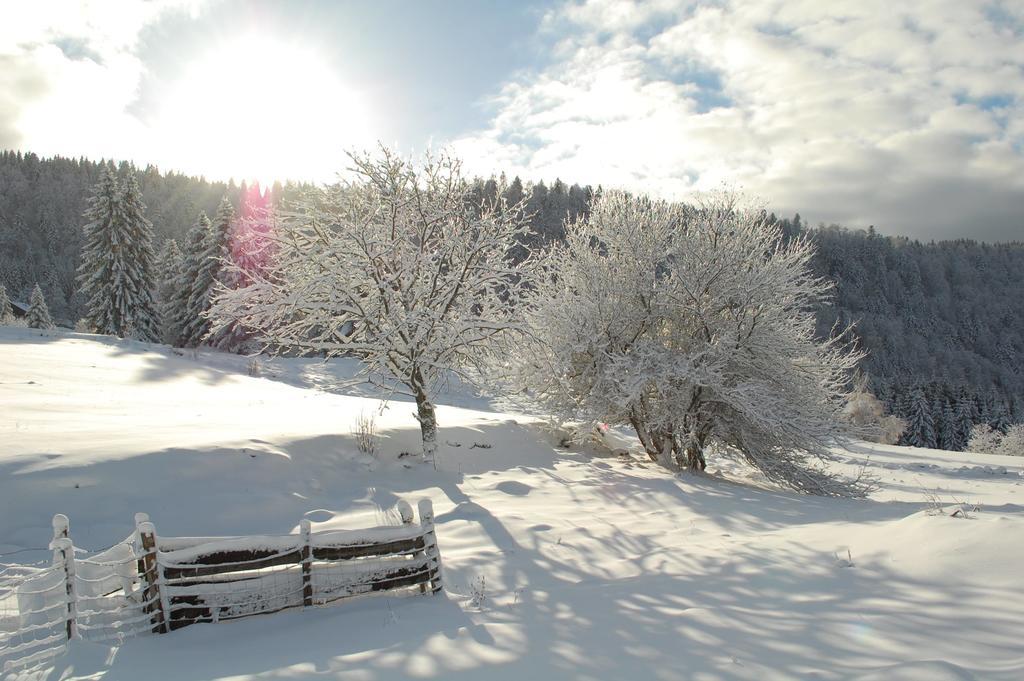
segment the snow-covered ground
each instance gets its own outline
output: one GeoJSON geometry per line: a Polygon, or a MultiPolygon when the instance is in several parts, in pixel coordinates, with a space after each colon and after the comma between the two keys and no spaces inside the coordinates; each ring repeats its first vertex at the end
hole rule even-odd
{"type": "Polygon", "coordinates": [[[149,513],[159,533],[168,535],[265,534],[295,532],[302,517],[313,521],[314,530],[385,522],[397,499],[433,498],[448,590],[444,597],[381,598],[187,629],[128,641],[118,649],[80,642],[52,668],[22,675],[29,678],[62,679],[448,679],[735,679],[1020,680],[1024,675],[1024,460],[863,444],[842,455],[851,472],[869,458],[882,486],[870,501],[812,498],[766,488],[738,463],[703,477],[677,477],[636,457],[626,460],[599,448],[565,450],[539,419],[504,412],[465,392],[440,399],[441,447],[436,470],[400,453],[417,451],[419,432],[408,402],[392,401],[377,419],[382,441],[376,459],[358,453],[352,431],[359,416],[379,409],[370,389],[343,385],[352,364],[280,359],[261,368],[265,378],[249,377],[245,358],[208,353],[194,354],[96,336],[0,328],[0,563],[46,560],[52,514],[67,513],[76,545],[95,551],[127,536],[136,510],[149,513]],[[960,503],[969,517],[949,515],[960,503]]]}

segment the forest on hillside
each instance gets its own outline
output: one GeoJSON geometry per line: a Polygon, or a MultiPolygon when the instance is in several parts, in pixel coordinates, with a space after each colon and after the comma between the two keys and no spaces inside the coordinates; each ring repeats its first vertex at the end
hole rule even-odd
{"type": "MultiPolygon", "coordinates": [[[[1024,420],[1024,379],[1020,368],[1024,359],[1024,321],[1019,313],[1024,286],[1024,243],[985,244],[967,240],[927,243],[836,226],[809,227],[796,216],[779,220],[788,236],[807,235],[817,243],[816,273],[835,281],[834,299],[817,311],[819,335],[826,337],[832,328],[853,323],[860,347],[868,352],[862,367],[873,391],[892,412],[909,422],[903,443],[957,450],[965,448],[972,424],[988,423],[999,429],[1024,420]]],[[[83,301],[76,280],[83,242],[82,229],[86,201],[100,176],[103,163],[85,159],[41,158],[31,153],[0,151],[0,280],[13,300],[25,301],[38,282],[56,322],[71,327],[82,314],[83,301]]],[[[182,241],[201,210],[212,216],[224,196],[237,206],[246,186],[163,172],[153,166],[136,170],[147,216],[152,223],[156,250],[167,238],[182,241]]],[[[503,177],[477,180],[475,190],[482,196],[493,196],[500,190],[512,203],[526,197],[530,221],[539,241],[562,239],[565,218],[586,213],[596,189],[560,181],[527,183],[503,177]]],[[[294,185],[276,185],[269,190],[276,203],[301,188],[294,185]]],[[[132,166],[121,164],[122,174],[132,166]]]]}

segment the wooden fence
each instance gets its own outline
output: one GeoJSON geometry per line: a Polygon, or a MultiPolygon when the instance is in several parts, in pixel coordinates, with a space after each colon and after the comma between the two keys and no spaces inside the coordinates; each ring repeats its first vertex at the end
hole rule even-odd
{"type": "Polygon", "coordinates": [[[363,529],[312,532],[309,521],[301,521],[298,534],[237,537],[160,537],[146,514],[136,514],[136,531],[122,543],[88,559],[76,558],[65,516],[54,518],[53,563],[51,567],[0,566],[0,671],[33,665],[61,654],[68,640],[120,641],[142,633],[164,633],[199,622],[212,622],[332,603],[343,599],[384,592],[439,593],[444,585],[431,503],[426,498],[418,504],[418,523],[410,505],[402,500],[395,508],[401,524],[363,529]]]}

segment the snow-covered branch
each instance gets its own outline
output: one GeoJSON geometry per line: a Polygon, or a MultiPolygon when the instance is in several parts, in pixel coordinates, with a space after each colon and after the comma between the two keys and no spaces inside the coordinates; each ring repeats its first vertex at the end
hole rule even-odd
{"type": "Polygon", "coordinates": [[[303,200],[282,211],[273,242],[273,260],[258,271],[249,271],[241,287],[221,290],[211,314],[215,328],[236,324],[280,351],[358,356],[370,375],[391,378],[406,386],[416,399],[426,456],[431,457],[436,447],[436,425],[432,397],[450,372],[486,366],[524,326],[517,319],[517,305],[532,281],[533,259],[513,264],[510,255],[526,231],[522,206],[472,201],[458,161],[447,155],[426,158],[418,167],[383,148],[378,155],[351,155],[356,179],[310,192],[303,200]]]}
{"type": "Polygon", "coordinates": [[[863,490],[809,464],[815,457],[828,458],[830,446],[850,431],[842,415],[850,374],[860,357],[843,331],[824,343],[815,340],[812,304],[828,296],[829,284],[810,275],[811,243],[801,239],[784,243],[779,230],[764,219],[763,212],[744,207],[734,194],[718,194],[691,208],[612,192],[597,199],[588,218],[568,223],[566,242],[551,249],[548,276],[541,279],[526,311],[535,342],[518,355],[517,376],[548,411],[564,418],[585,418],[633,426],[651,459],[670,467],[704,468],[708,445],[739,453],[770,478],[803,490],[827,494],[854,494],[863,490]]]}

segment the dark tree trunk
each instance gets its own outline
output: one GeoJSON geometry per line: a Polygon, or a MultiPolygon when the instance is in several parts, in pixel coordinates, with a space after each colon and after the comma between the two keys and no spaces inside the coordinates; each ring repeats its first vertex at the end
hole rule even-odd
{"type": "Polygon", "coordinates": [[[706,470],[706,461],[703,452],[703,448],[696,440],[692,440],[685,449],[685,453],[687,466],[690,471],[699,472],[706,470]]]}
{"type": "Polygon", "coordinates": [[[434,406],[425,393],[421,390],[417,390],[415,395],[417,408],[417,420],[420,422],[424,460],[430,463],[435,463],[435,458],[437,447],[437,420],[434,406]]]}

